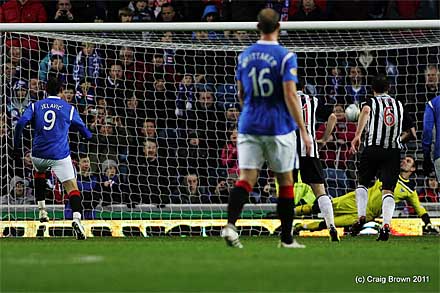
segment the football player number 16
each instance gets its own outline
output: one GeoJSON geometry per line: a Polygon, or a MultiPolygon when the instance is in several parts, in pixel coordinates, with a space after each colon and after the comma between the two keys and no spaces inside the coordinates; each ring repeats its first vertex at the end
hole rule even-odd
{"type": "Polygon", "coordinates": [[[268,97],[272,95],[273,93],[274,87],[272,82],[269,78],[265,78],[265,74],[270,74],[270,68],[266,68],[268,67],[261,69],[258,73],[256,67],[252,67],[252,68],[249,73],[248,76],[252,78],[253,90],[253,96],[256,97],[268,97]]]}
{"type": "Polygon", "coordinates": [[[46,111],[44,115],[44,119],[45,123],[49,124],[48,126],[44,125],[44,130],[51,130],[54,126],[56,119],[56,113],[52,110],[48,110],[50,111],[46,111]]]}

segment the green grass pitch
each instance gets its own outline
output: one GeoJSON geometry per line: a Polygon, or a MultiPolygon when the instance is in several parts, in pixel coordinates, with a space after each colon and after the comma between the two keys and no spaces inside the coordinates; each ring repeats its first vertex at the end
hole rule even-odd
{"type": "Polygon", "coordinates": [[[300,242],[308,246],[304,249],[278,249],[276,237],[242,237],[244,249],[231,249],[218,237],[197,237],[107,238],[91,238],[84,241],[77,241],[71,238],[21,239],[0,239],[0,292],[147,292],[156,291],[191,292],[387,292],[439,292],[440,237],[393,237],[387,242],[377,242],[370,236],[354,237],[344,237],[340,243],[330,243],[327,238],[299,238],[300,242]],[[388,277],[410,277],[410,281],[389,283],[388,277]]]}

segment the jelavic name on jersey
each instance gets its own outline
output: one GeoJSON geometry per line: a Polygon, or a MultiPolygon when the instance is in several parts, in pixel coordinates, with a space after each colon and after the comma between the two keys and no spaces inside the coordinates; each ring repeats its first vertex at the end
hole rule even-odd
{"type": "Polygon", "coordinates": [[[61,110],[63,106],[64,105],[54,104],[45,104],[47,103],[41,105],[41,107],[42,111],[44,109],[54,109],[61,110]]]}

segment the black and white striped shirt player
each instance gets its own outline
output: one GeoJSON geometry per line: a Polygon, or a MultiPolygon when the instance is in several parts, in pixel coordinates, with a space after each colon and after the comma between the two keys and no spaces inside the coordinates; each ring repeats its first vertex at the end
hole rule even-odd
{"type": "MultiPolygon", "coordinates": [[[[324,140],[328,139],[329,134],[333,131],[337,118],[331,111],[318,102],[317,98],[306,95],[301,91],[297,91],[297,95],[301,102],[303,113],[303,118],[310,138],[312,142],[312,148],[309,156],[307,155],[304,144],[298,132],[297,139],[299,162],[299,166],[295,166],[293,173],[294,181],[298,183],[298,173],[301,172],[301,178],[303,182],[310,185],[316,198],[315,204],[324,217],[326,226],[329,230],[330,241],[339,242],[339,237],[335,227],[332,203],[330,198],[325,190],[323,169],[319,157],[316,139],[316,128],[317,118],[327,121],[327,127],[324,140]]],[[[301,81],[301,89],[304,89],[304,83],[301,81]]]]}
{"type": "Polygon", "coordinates": [[[367,103],[371,110],[365,141],[365,147],[372,146],[381,147],[385,149],[400,149],[402,146],[400,141],[400,137],[402,133],[404,110],[402,103],[385,93],[383,93],[367,100],[366,105],[367,103]]]}
{"type": "Polygon", "coordinates": [[[295,182],[297,179],[298,168],[301,170],[301,178],[304,183],[324,183],[324,177],[320,160],[318,148],[316,140],[316,130],[317,118],[321,121],[328,120],[327,127],[333,128],[327,132],[331,133],[336,123],[336,117],[332,112],[319,102],[317,98],[306,94],[301,90],[297,91],[297,95],[301,102],[303,113],[303,118],[310,138],[312,142],[311,152],[309,156],[307,156],[305,147],[298,131],[297,134],[297,138],[298,154],[300,159],[295,167],[294,174],[295,182]],[[307,168],[303,167],[307,165],[307,168]]]}
{"type": "Polygon", "coordinates": [[[352,142],[351,152],[356,153],[361,143],[361,137],[364,129],[367,125],[364,145],[365,147],[360,155],[359,172],[359,180],[358,185],[355,191],[359,219],[352,227],[352,235],[357,235],[360,231],[366,219],[366,211],[368,199],[368,188],[377,175],[382,183],[382,198],[383,226],[380,230],[377,240],[384,241],[388,240],[390,232],[390,225],[395,206],[393,192],[399,176],[400,168],[400,155],[401,143],[400,139],[404,122],[404,116],[407,115],[401,102],[387,94],[389,86],[388,80],[386,76],[380,74],[372,80],[372,86],[374,97],[369,98],[362,106],[362,110],[359,118],[358,125],[355,136],[352,142]]]}

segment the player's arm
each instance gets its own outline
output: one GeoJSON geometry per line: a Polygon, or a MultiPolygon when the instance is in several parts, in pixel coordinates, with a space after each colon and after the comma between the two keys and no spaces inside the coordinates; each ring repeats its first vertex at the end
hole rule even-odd
{"type": "Polygon", "coordinates": [[[237,94],[238,98],[241,108],[243,108],[243,88],[242,84],[240,80],[237,80],[237,94]]]}
{"type": "Polygon", "coordinates": [[[368,104],[364,104],[361,111],[358,121],[358,126],[356,130],[355,136],[351,144],[351,152],[356,154],[358,150],[361,143],[361,136],[364,130],[370,115],[371,109],[369,105],[368,104]]]}
{"type": "Polygon", "coordinates": [[[300,130],[300,134],[303,141],[306,147],[306,152],[309,156],[311,149],[311,145],[312,143],[307,131],[303,118],[301,102],[296,93],[297,91],[296,84],[293,80],[283,82],[284,99],[290,114],[295,120],[300,130]]]}
{"type": "Polygon", "coordinates": [[[326,127],[324,133],[322,137],[319,141],[316,142],[320,143],[325,144],[329,139],[333,131],[337,121],[337,118],[335,114],[333,113],[331,113],[327,120],[326,127]]]}
{"type": "Polygon", "coordinates": [[[17,150],[21,148],[21,137],[24,129],[27,124],[32,120],[34,112],[34,103],[32,103],[32,104],[28,106],[22,116],[17,123],[15,127],[14,138],[14,150],[17,150]]]}
{"type": "Polygon", "coordinates": [[[402,127],[403,131],[400,138],[401,142],[404,143],[408,142],[409,140],[416,139],[416,132],[415,128],[414,121],[406,110],[404,108],[403,117],[403,122],[402,127]]]}
{"type": "Polygon", "coordinates": [[[74,129],[79,131],[83,137],[89,140],[92,138],[92,134],[80,117],[78,111],[72,106],[70,114],[71,120],[71,126],[74,129]]]}
{"type": "Polygon", "coordinates": [[[431,223],[430,217],[426,210],[423,206],[421,206],[418,195],[415,190],[407,197],[407,200],[411,206],[413,206],[415,211],[420,218],[421,216],[421,218],[425,225],[423,228],[423,232],[428,233],[436,233],[436,234],[440,232],[439,228],[435,226],[431,223]]]}

